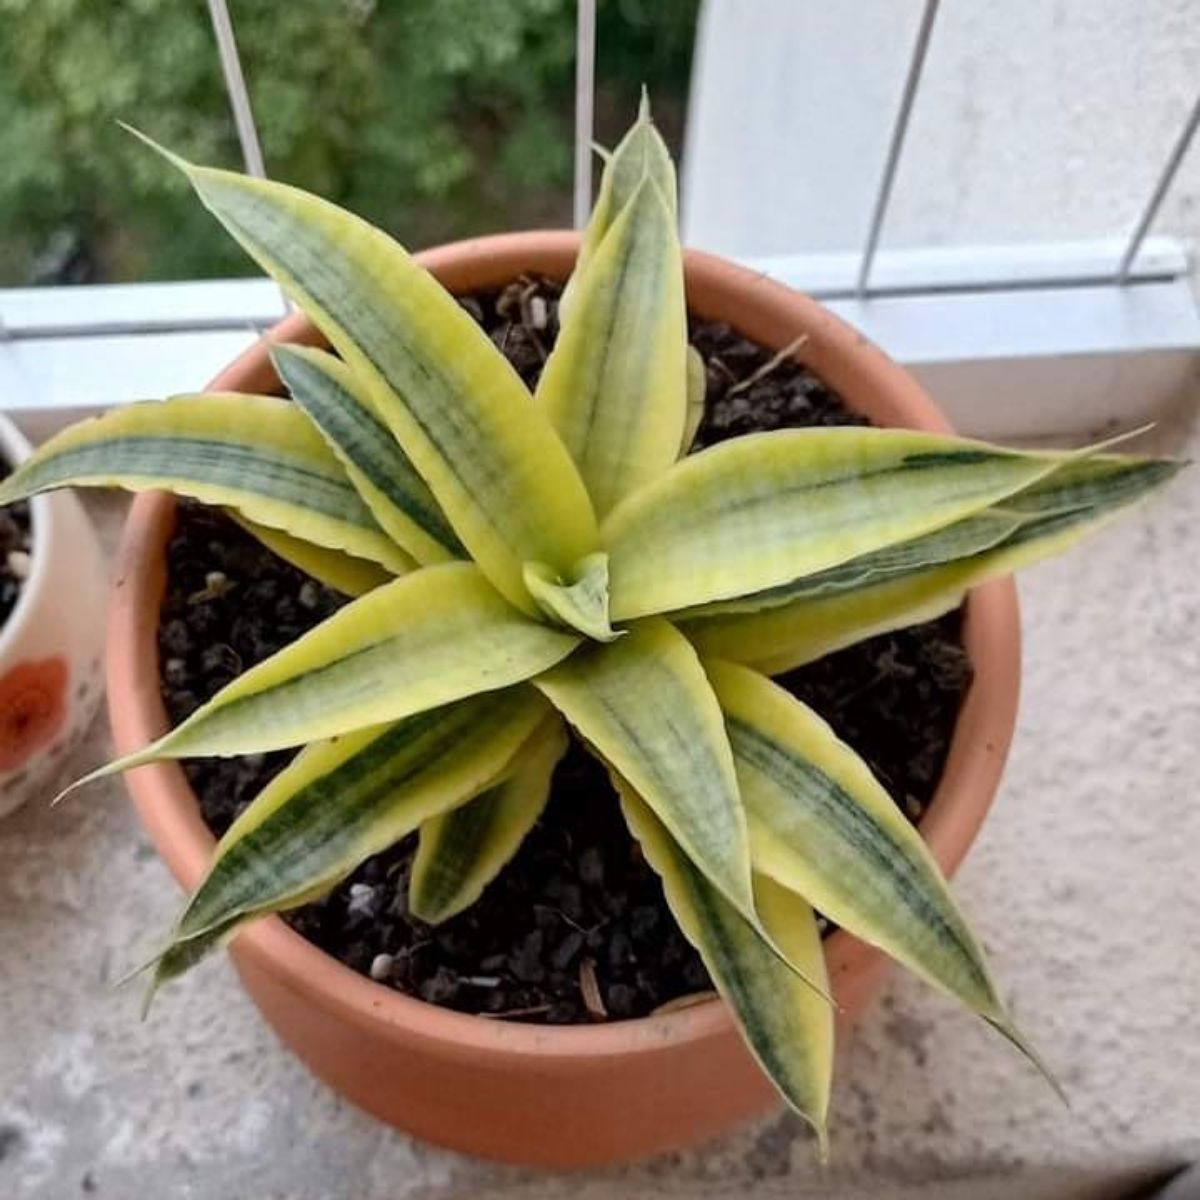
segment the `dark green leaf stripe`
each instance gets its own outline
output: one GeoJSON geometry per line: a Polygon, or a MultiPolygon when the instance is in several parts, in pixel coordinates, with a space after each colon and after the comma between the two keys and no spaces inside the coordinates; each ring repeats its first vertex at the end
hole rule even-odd
{"type": "Polygon", "coordinates": [[[422,569],[377,588],[345,606],[301,638],[240,676],[160,740],[100,769],[88,778],[100,777],[164,758],[251,753],[297,745],[394,721],[473,694],[497,690],[519,682],[557,663],[579,643],[577,637],[524,616],[500,597],[472,563],[449,563],[422,569]]]}
{"type": "Polygon", "coordinates": [[[138,436],[109,438],[60,453],[24,473],[21,482],[24,494],[81,484],[93,477],[135,476],[178,489],[191,482],[258,494],[305,508],[375,531],[380,527],[342,472],[336,477],[314,469],[311,464],[275,453],[268,455],[268,448],[226,441],[179,436],[138,436]]]}
{"type": "MultiPolygon", "coordinates": [[[[418,896],[414,885],[409,909],[424,920],[435,923],[443,911],[459,895],[464,875],[469,873],[494,836],[501,823],[507,789],[503,782],[490,788],[467,803],[435,820],[438,826],[438,854],[429,856],[429,862],[418,896]]],[[[422,845],[427,845],[427,833],[422,830],[422,845]]],[[[537,798],[529,796],[531,808],[537,798]]]]}
{"type": "Polygon", "coordinates": [[[996,511],[1035,517],[1047,516],[1057,512],[1101,512],[1136,501],[1173,477],[1184,464],[1176,461],[1098,455],[1070,461],[1037,485],[1009,497],[996,507],[996,511]]]}
{"type": "Polygon", "coordinates": [[[143,1003],[143,1014],[149,1010],[152,1000],[160,988],[185,974],[231,939],[242,921],[241,917],[236,917],[190,940],[172,943],[153,964],[153,975],[143,1003]]]}
{"type": "Polygon", "coordinates": [[[257,799],[271,810],[257,822],[253,806],[223,839],[212,871],[195,894],[178,926],[177,939],[187,940],[230,922],[233,918],[277,909],[323,885],[330,886],[371,854],[381,851],[437,812],[469,799],[507,761],[546,713],[532,692],[521,702],[510,696],[479,696],[415,715],[380,731],[343,738],[344,746],[320,744],[305,752],[257,799]],[[328,769],[315,774],[305,756],[329,759],[328,769]],[[293,791],[293,776],[307,779],[293,791]],[[276,794],[286,798],[273,807],[276,794]]]}
{"type": "Polygon", "coordinates": [[[605,520],[604,533],[610,556],[612,616],[618,621],[752,595],[925,535],[979,513],[1051,472],[1062,458],[1044,454],[1023,454],[931,434],[897,430],[847,428],[779,431],[733,439],[686,458],[622,502],[605,520]]]}
{"type": "MultiPolygon", "coordinates": [[[[647,860],[662,878],[667,901],[684,935],[697,948],[718,989],[733,1010],[746,1043],[786,1101],[817,1131],[823,1153],[833,1053],[833,1007],[786,966],[757,929],[728,903],[680,849],[651,811],[627,786],[617,781],[624,815],[647,860]]],[[[764,878],[755,878],[756,901],[763,924],[791,960],[824,991],[828,986],[822,947],[812,911],[803,900],[764,878]]]]}
{"type": "Polygon", "coordinates": [[[283,345],[274,347],[271,360],[297,403],[304,409],[346,465],[360,473],[392,506],[442,550],[432,559],[425,546],[406,544],[407,526],[391,529],[387,510],[375,512],[380,522],[421,562],[465,557],[465,551],[428,488],[388,428],[356,394],[344,386],[350,374],[348,368],[330,355],[310,349],[283,345]]]}
{"type": "Polygon", "coordinates": [[[699,661],[686,639],[663,620],[646,620],[632,627],[623,637],[606,645],[590,644],[533,680],[562,714],[636,790],[715,885],[747,916],[753,913],[749,856],[743,812],[721,713],[699,661]]]}
{"type": "MultiPolygon", "coordinates": [[[[794,984],[792,973],[757,932],[705,879],[685,855],[676,852],[674,866],[694,914],[695,944],[719,989],[738,1014],[742,1030],[761,1064],[773,1080],[787,1080],[794,1068],[788,1052],[792,1049],[780,1034],[784,1021],[773,1019],[782,1016],[781,992],[794,984]]],[[[832,1015],[832,1008],[817,996],[817,1004],[832,1015]]]]}
{"type": "Polygon", "coordinates": [[[865,765],[814,713],[776,685],[746,668],[710,661],[705,663],[723,709],[747,816],[755,868],[804,896],[817,909],[853,933],[872,942],[991,1019],[1003,1021],[1002,1007],[989,977],[979,945],[958,910],[927,847],[865,765]]]}
{"type": "Polygon", "coordinates": [[[306,415],[296,406],[277,397],[216,393],[177,396],[161,401],[127,405],[71,427],[50,439],[0,485],[0,504],[64,486],[120,487],[135,491],[160,488],[234,510],[248,520],[327,549],[342,550],[377,563],[398,574],[413,562],[382,530],[337,459],[306,415]]]}
{"type": "Polygon", "coordinates": [[[1181,464],[1167,462],[1144,463],[1116,478],[1103,495],[1080,503],[1078,507],[1059,506],[1046,515],[1035,515],[1032,507],[1015,509],[1026,517],[1011,534],[993,547],[991,552],[980,556],[981,562],[1029,546],[1090,525],[1119,508],[1143,498],[1177,473],[1181,464]]]}
{"type": "Polygon", "coordinates": [[[473,904],[517,850],[547,804],[554,769],[569,743],[562,720],[554,715],[518,751],[504,779],[469,802],[423,823],[410,879],[409,905],[411,913],[432,924],[443,921],[473,904]]]}
{"type": "Polygon", "coordinates": [[[943,564],[974,558],[982,563],[992,550],[998,560],[1000,554],[1096,520],[1101,515],[1142,498],[1177,473],[1179,463],[1098,457],[1067,463],[1047,478],[985,511],[927,535],[852,560],[844,564],[745,596],[688,609],[673,616],[685,622],[727,614],[751,613],[792,603],[859,591],[905,576],[924,574],[943,564]]]}
{"type": "Polygon", "coordinates": [[[794,581],[745,596],[685,610],[672,617],[685,621],[716,615],[760,611],[800,600],[854,591],[895,576],[914,572],[976,554],[1002,543],[1023,524],[1024,518],[1018,514],[989,513],[972,517],[931,534],[854,559],[847,563],[802,577],[794,581]]]}
{"type": "MultiPolygon", "coordinates": [[[[929,891],[930,873],[926,863],[910,859],[909,848],[901,844],[863,810],[850,793],[812,764],[797,758],[793,751],[744,721],[727,717],[727,726],[737,763],[768,778],[776,794],[791,797],[794,803],[787,811],[754,803],[755,790],[750,788],[744,798],[751,821],[763,824],[791,846],[800,847],[813,864],[828,864],[831,871],[852,860],[860,887],[870,887],[858,900],[882,911],[895,906],[952,951],[969,973],[971,987],[982,990],[991,987],[986,974],[976,960],[973,940],[960,922],[947,912],[943,896],[929,891]]],[[[840,921],[842,916],[826,913],[840,921]]]]}

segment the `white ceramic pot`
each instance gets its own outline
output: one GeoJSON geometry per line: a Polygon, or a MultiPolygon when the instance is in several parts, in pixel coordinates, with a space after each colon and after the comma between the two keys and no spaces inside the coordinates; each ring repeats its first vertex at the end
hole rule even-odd
{"type": "MultiPolygon", "coordinates": [[[[0,631],[0,818],[31,798],[49,798],[61,778],[68,754],[87,729],[103,691],[101,667],[107,572],[97,538],[79,501],[70,492],[62,491],[31,499],[31,541],[29,572],[14,608],[0,631]]],[[[14,466],[32,452],[29,443],[8,418],[0,413],[0,454],[14,466]]]]}

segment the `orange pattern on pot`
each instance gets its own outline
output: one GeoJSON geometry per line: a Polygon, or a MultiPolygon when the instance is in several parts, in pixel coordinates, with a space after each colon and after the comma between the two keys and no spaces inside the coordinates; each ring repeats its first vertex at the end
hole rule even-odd
{"type": "Polygon", "coordinates": [[[20,663],[0,677],[0,773],[17,769],[39,750],[52,743],[62,728],[66,711],[67,663],[61,656],[40,660],[20,663]]]}

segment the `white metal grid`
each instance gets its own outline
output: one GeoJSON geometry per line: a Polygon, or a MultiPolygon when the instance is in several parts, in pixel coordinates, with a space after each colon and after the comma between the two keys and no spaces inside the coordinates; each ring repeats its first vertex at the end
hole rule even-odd
{"type": "Polygon", "coordinates": [[[247,174],[265,179],[266,173],[257,129],[237,47],[232,23],[225,0],[208,0],[208,6],[227,93],[231,108],[247,174]]]}

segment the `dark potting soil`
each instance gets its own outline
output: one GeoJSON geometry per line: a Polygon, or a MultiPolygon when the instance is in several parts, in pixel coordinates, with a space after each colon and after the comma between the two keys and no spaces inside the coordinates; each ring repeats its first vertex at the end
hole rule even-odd
{"type": "MultiPolygon", "coordinates": [[[[15,607],[30,570],[30,557],[32,541],[30,507],[25,500],[0,508],[0,628],[5,623],[15,607]]],[[[8,465],[0,462],[0,480],[10,473],[8,465]]]]}
{"type": "MultiPolygon", "coordinates": [[[[548,808],[515,857],[472,909],[434,928],[408,915],[407,889],[415,836],[366,862],[325,898],[284,915],[288,923],[316,944],[364,974],[431,1002],[469,1012],[556,1024],[635,1017],[712,987],[707,972],[666,909],[660,884],[628,833],[604,771],[575,741],[555,772],[548,808]]],[[[168,552],[169,583],[159,626],[160,670],[171,721],[178,722],[245,669],[294,640],[345,602],[342,598],[269,553],[221,513],[185,503],[168,552]]],[[[970,673],[957,615],[867,641],[779,678],[783,685],[818,711],[860,753],[914,822],[920,819],[938,781],[970,673]]],[[[717,323],[692,323],[691,340],[706,362],[708,401],[695,448],[759,429],[863,423],[807,370],[791,360],[772,366],[772,354],[717,323]]],[[[525,279],[499,292],[462,301],[531,386],[557,333],[557,286],[525,279]]],[[[233,759],[194,760],[185,766],[208,823],[218,836],[291,756],[291,751],[233,759]]]]}

